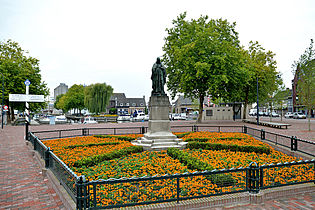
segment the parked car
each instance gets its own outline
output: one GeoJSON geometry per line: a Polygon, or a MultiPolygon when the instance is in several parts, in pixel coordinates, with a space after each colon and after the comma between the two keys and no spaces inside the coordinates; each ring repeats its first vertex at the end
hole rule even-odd
{"type": "Polygon", "coordinates": [[[306,115],[300,112],[296,112],[294,113],[293,114],[293,118],[296,119],[306,119],[306,115]]]}
{"type": "Polygon", "coordinates": [[[263,112],[263,116],[270,116],[270,114],[267,110],[266,112],[263,112]]]}
{"type": "Polygon", "coordinates": [[[272,117],[279,117],[281,115],[277,114],[279,113],[273,112],[271,113],[272,117]]]}
{"type": "Polygon", "coordinates": [[[288,112],[283,116],[286,118],[293,118],[293,113],[292,112],[288,112]]]}

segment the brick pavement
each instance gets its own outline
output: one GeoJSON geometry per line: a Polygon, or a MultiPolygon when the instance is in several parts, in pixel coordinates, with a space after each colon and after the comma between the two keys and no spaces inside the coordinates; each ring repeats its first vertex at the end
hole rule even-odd
{"type": "Polygon", "coordinates": [[[24,136],[24,127],[19,127],[7,126],[2,130],[0,130],[0,205],[0,209],[65,209],[59,197],[50,185],[49,180],[45,179],[41,173],[41,169],[36,161],[33,157],[31,152],[25,143],[24,136]]]}
{"type": "MultiPolygon", "coordinates": [[[[30,151],[25,144],[24,139],[24,127],[5,126],[4,130],[0,130],[0,175],[0,209],[65,209],[59,197],[50,185],[49,181],[41,176],[41,169],[38,164],[34,159],[30,151]]],[[[261,204],[241,205],[219,207],[216,209],[315,209],[315,193],[307,193],[301,195],[279,198],[267,201],[261,204]]],[[[293,132],[298,138],[314,141],[315,120],[312,120],[312,132],[306,132],[307,129],[306,124],[301,121],[289,122],[292,126],[287,130],[283,130],[259,126],[258,128],[289,135],[293,132]]],[[[39,126],[32,126],[30,130],[50,130],[71,128],[94,127],[104,127],[105,124],[100,124],[96,125],[59,125],[51,126],[47,125],[39,126]]],[[[231,121],[210,121],[206,124],[213,125],[245,125],[239,121],[235,122],[231,121]]],[[[146,121],[143,123],[116,124],[108,123],[105,127],[126,127],[147,125],[146,121]]],[[[195,124],[191,121],[182,121],[180,122],[172,122],[172,125],[195,124]]],[[[255,125],[250,126],[255,128],[255,125]]]]}

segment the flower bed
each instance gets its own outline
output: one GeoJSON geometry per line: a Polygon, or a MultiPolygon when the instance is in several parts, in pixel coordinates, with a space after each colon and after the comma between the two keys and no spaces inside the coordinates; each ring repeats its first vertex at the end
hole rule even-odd
{"type": "MultiPolygon", "coordinates": [[[[228,149],[222,150],[214,149],[210,147],[206,149],[201,149],[189,148],[179,152],[173,150],[172,154],[168,151],[153,152],[147,151],[141,152],[130,143],[131,139],[140,137],[140,135],[111,136],[107,135],[70,138],[44,141],[44,144],[52,149],[54,153],[58,156],[78,175],[84,175],[89,180],[95,180],[128,177],[126,178],[136,177],[172,174],[215,169],[248,167],[251,162],[255,162],[260,165],[274,163],[283,163],[287,162],[298,161],[298,159],[284,154],[275,150],[268,145],[245,134],[239,133],[221,133],[198,132],[194,133],[187,133],[177,134],[190,143],[195,142],[206,144],[216,144],[225,146],[236,145],[237,148],[267,148],[269,152],[258,153],[249,151],[232,151],[228,149]]],[[[96,200],[103,205],[113,205],[129,203],[172,199],[176,198],[176,179],[167,179],[165,180],[155,180],[114,184],[96,185],[96,200]]],[[[199,196],[238,191],[246,189],[245,171],[239,171],[237,172],[227,172],[223,174],[204,176],[184,177],[179,180],[179,184],[181,189],[180,196],[199,196]]],[[[280,168],[272,168],[264,170],[264,186],[305,181],[314,179],[313,168],[304,166],[292,166],[280,168]]],[[[91,186],[90,190],[93,198],[93,189],[91,186]]]]}

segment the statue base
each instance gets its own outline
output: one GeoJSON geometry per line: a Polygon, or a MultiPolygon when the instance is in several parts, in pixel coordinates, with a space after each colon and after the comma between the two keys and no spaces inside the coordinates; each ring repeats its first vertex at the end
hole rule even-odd
{"type": "Polygon", "coordinates": [[[155,96],[157,95],[151,95],[149,102],[149,110],[150,112],[149,117],[148,132],[141,138],[132,142],[132,144],[139,146],[143,146],[144,150],[165,150],[170,147],[173,147],[181,149],[185,149],[188,142],[184,142],[182,139],[178,139],[176,135],[172,134],[170,127],[169,113],[170,105],[169,99],[167,95],[155,96]]]}

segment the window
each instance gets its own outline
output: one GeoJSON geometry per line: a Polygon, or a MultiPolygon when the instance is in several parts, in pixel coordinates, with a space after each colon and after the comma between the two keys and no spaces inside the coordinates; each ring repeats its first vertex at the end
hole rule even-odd
{"type": "Polygon", "coordinates": [[[220,109],[216,110],[219,111],[220,111],[220,109]]]}
{"type": "Polygon", "coordinates": [[[136,106],[136,103],[132,103],[132,106],[136,106]]]}
{"type": "Polygon", "coordinates": [[[213,110],[206,110],[206,116],[213,116],[213,110]]]}
{"type": "Polygon", "coordinates": [[[224,111],[225,111],[225,109],[221,110],[224,111]]]}
{"type": "Polygon", "coordinates": [[[145,104],[141,103],[140,102],[140,106],[143,106],[145,104]]]}
{"type": "Polygon", "coordinates": [[[126,106],[129,106],[129,103],[126,103],[126,106]]]}
{"type": "Polygon", "coordinates": [[[230,109],[227,110],[230,111],[230,109]]]}
{"type": "Polygon", "coordinates": [[[120,103],[120,106],[123,106],[123,103],[120,103]]]}

